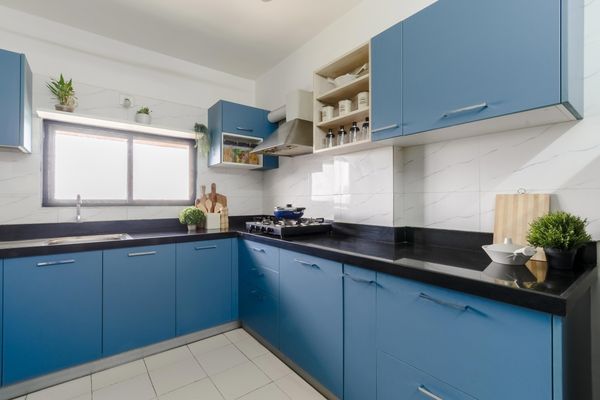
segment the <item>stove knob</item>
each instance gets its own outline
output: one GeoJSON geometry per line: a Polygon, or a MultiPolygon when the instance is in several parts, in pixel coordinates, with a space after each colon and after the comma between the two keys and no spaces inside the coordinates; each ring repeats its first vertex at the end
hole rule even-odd
{"type": "Polygon", "coordinates": [[[267,231],[267,233],[273,233],[274,231],[274,229],[272,228],[268,228],[267,231]]]}
{"type": "Polygon", "coordinates": [[[266,232],[267,230],[267,228],[263,226],[262,228],[261,226],[261,232],[266,232]]]}

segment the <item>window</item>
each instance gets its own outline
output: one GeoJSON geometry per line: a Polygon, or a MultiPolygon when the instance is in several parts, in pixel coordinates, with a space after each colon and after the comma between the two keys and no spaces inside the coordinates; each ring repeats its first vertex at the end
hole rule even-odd
{"type": "Polygon", "coordinates": [[[44,206],[74,205],[78,194],[87,205],[183,205],[192,204],[195,198],[196,154],[193,141],[189,140],[148,135],[49,121],[45,121],[44,158],[44,206]]]}

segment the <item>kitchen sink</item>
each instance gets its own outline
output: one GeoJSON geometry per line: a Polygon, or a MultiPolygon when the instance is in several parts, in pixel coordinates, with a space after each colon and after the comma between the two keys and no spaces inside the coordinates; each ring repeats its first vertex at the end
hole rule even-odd
{"type": "Polygon", "coordinates": [[[60,245],[84,243],[94,242],[127,240],[132,239],[130,235],[123,233],[116,234],[89,235],[79,236],[35,239],[30,240],[10,241],[0,242],[0,249],[26,247],[32,247],[47,246],[60,245]]]}

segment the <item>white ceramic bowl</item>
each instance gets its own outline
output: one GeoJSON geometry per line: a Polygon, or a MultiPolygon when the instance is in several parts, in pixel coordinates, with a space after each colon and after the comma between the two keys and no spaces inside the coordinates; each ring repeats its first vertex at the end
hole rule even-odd
{"type": "Polygon", "coordinates": [[[339,87],[351,82],[357,78],[357,75],[351,74],[345,74],[334,79],[333,82],[335,86],[339,87]]]}
{"type": "Polygon", "coordinates": [[[494,262],[507,265],[524,265],[538,251],[534,248],[510,244],[494,244],[488,245],[481,246],[486,253],[494,262]]]}

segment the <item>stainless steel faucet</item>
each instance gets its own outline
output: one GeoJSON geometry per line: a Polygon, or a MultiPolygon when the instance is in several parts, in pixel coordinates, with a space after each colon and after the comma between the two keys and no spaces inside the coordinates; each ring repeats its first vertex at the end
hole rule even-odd
{"type": "Polygon", "coordinates": [[[76,203],[76,222],[81,222],[81,210],[82,202],[81,195],[79,194],[77,194],[76,203]]]}

